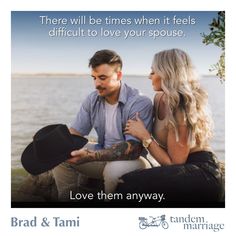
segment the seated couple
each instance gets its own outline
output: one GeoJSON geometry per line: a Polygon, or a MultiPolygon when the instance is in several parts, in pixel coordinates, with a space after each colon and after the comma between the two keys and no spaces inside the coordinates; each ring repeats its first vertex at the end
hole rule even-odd
{"type": "Polygon", "coordinates": [[[178,49],[162,51],[154,55],[149,78],[156,93],[154,100],[154,109],[150,99],[140,94],[138,90],[130,87],[122,82],[122,60],[116,52],[109,50],[97,51],[90,60],[91,74],[96,90],[89,95],[83,102],[75,120],[70,129],[70,133],[82,136],[87,136],[94,127],[98,136],[98,144],[88,144],[80,150],[74,150],[71,154],[71,158],[54,168],[53,172],[58,190],[59,201],[68,201],[70,191],[76,192],[78,185],[78,175],[82,174],[90,177],[104,180],[104,189],[106,193],[113,193],[117,191],[123,193],[164,193],[166,201],[177,201],[188,200],[211,201],[215,202],[219,200],[222,186],[221,175],[217,161],[209,144],[212,133],[211,126],[211,119],[207,114],[205,110],[207,103],[207,93],[201,88],[194,72],[193,66],[189,57],[186,53],[178,49]],[[145,156],[147,152],[161,165],[153,167],[145,156]]]}

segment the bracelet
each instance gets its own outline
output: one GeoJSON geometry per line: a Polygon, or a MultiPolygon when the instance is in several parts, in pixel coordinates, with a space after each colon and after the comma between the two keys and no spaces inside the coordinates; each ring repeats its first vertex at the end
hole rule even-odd
{"type": "Polygon", "coordinates": [[[160,144],[159,143],[152,135],[151,138],[159,147],[163,146],[160,144]]]}

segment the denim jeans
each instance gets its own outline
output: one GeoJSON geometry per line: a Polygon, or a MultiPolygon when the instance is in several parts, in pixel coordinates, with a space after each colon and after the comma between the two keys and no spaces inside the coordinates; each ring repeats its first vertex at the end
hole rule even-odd
{"type": "Polygon", "coordinates": [[[184,164],[180,164],[156,167],[146,170],[139,170],[123,175],[121,179],[124,181],[117,186],[117,192],[122,194],[133,193],[163,193],[165,197],[165,202],[217,202],[221,200],[223,190],[222,175],[218,163],[213,153],[206,151],[201,151],[189,154],[188,161],[184,164]]]}

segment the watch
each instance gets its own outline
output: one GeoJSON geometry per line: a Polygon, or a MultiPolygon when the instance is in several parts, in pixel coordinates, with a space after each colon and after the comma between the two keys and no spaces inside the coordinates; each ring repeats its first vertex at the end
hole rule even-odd
{"type": "Polygon", "coordinates": [[[142,144],[144,148],[148,148],[152,142],[154,140],[151,138],[147,139],[144,139],[142,142],[142,144]]]}

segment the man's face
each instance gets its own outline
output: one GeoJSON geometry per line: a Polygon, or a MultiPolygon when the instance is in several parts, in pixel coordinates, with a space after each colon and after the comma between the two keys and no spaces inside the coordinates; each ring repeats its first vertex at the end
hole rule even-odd
{"type": "Polygon", "coordinates": [[[92,68],[91,76],[93,77],[94,81],[95,87],[99,95],[103,97],[108,97],[114,95],[112,94],[116,94],[120,87],[120,82],[122,75],[122,73],[120,72],[116,72],[115,69],[116,68],[115,66],[111,66],[107,64],[102,64],[93,69],[92,68]]]}

